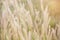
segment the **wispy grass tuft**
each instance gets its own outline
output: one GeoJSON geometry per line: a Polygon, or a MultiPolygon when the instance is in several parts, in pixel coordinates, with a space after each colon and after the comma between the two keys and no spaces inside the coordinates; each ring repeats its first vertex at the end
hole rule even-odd
{"type": "Polygon", "coordinates": [[[60,40],[60,24],[57,24],[54,19],[53,21],[51,18],[51,16],[49,16],[48,8],[48,4],[47,3],[44,9],[44,6],[43,1],[45,0],[37,0],[38,3],[36,5],[40,4],[39,7],[40,5],[39,10],[33,6],[36,4],[33,4],[32,0],[1,0],[0,3],[0,40],[60,40]]]}

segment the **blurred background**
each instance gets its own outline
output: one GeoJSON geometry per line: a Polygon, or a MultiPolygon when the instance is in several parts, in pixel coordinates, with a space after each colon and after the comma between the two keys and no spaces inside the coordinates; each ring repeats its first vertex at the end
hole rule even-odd
{"type": "Polygon", "coordinates": [[[60,1],[58,0],[0,0],[0,40],[60,40],[60,1]]]}

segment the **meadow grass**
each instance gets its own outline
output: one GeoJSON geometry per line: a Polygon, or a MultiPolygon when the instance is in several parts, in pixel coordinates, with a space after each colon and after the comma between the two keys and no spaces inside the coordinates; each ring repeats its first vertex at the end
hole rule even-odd
{"type": "Polygon", "coordinates": [[[43,3],[45,3],[43,1],[45,0],[1,0],[0,3],[0,40],[60,40],[60,24],[57,24],[54,19],[54,17],[52,20],[51,16],[49,16],[48,8],[48,4],[45,4],[45,7],[43,3]]]}

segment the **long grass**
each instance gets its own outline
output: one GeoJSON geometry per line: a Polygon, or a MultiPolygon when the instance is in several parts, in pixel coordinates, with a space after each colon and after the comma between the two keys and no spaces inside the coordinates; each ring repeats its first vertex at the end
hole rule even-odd
{"type": "Polygon", "coordinates": [[[60,40],[60,24],[58,24],[56,23],[54,18],[52,19],[50,15],[49,17],[48,6],[48,1],[47,3],[44,8],[44,3],[43,5],[44,1],[43,3],[44,0],[1,0],[0,3],[0,40],[60,40]]]}

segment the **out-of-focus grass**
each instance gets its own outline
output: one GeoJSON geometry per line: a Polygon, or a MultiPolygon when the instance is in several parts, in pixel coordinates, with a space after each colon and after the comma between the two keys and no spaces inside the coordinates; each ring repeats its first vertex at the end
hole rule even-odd
{"type": "Polygon", "coordinates": [[[48,3],[47,1],[45,5],[43,1],[46,1],[44,0],[3,0],[1,1],[2,5],[0,5],[0,10],[1,8],[0,15],[0,40],[60,40],[60,26],[59,28],[60,24],[57,24],[55,21],[55,19],[51,19],[51,15],[50,17],[49,14],[48,10],[49,12],[48,7],[48,3]]]}

